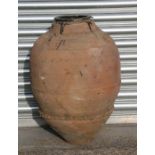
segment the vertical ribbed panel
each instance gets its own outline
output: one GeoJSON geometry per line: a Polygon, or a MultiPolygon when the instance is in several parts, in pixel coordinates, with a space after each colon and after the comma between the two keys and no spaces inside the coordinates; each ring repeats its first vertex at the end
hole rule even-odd
{"type": "Polygon", "coordinates": [[[136,120],[136,86],[137,80],[136,74],[137,70],[136,66],[137,62],[136,53],[136,0],[99,0],[95,1],[91,0],[88,1],[84,0],[75,0],[77,1],[69,0],[62,0],[58,1],[54,0],[19,0],[19,66],[19,120],[19,126],[31,126],[36,125],[34,119],[41,120],[38,113],[38,107],[36,102],[33,97],[31,90],[30,84],[29,69],[29,53],[32,46],[34,42],[42,33],[46,32],[51,25],[55,16],[62,15],[67,15],[80,14],[91,15],[95,20],[97,25],[103,30],[109,34],[115,41],[119,49],[120,56],[121,60],[121,78],[122,80],[121,89],[117,99],[115,102],[115,110],[112,115],[108,122],[109,123],[134,123],[136,120]]]}

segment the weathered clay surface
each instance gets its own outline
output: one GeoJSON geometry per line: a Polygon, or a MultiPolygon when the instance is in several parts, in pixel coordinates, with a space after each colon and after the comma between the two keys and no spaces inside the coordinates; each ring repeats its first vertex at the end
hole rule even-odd
{"type": "Polygon", "coordinates": [[[116,46],[112,39],[105,33],[100,30],[96,25],[93,20],[85,16],[78,16],[72,19],[64,17],[56,18],[50,30],[41,36],[39,38],[34,44],[30,57],[30,66],[32,87],[33,93],[39,105],[41,115],[51,126],[54,129],[65,139],[69,142],[78,144],[87,143],[93,139],[96,132],[100,129],[101,125],[105,122],[113,111],[114,101],[119,91],[120,83],[120,63],[118,51],[116,46]]]}

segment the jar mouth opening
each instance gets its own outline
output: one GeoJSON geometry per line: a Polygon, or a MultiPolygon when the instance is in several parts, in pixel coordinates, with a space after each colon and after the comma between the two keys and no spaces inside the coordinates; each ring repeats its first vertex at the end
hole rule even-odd
{"type": "Polygon", "coordinates": [[[67,16],[61,16],[55,17],[55,21],[58,22],[78,22],[87,21],[92,19],[92,17],[87,15],[70,15],[72,16],[69,15],[67,16]]]}

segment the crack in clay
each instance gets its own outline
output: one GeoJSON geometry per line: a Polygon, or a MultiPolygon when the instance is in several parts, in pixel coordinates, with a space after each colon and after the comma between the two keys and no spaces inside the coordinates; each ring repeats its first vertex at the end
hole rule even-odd
{"type": "Polygon", "coordinates": [[[47,40],[50,42],[52,40],[53,36],[49,36],[51,37],[47,40]]]}
{"type": "Polygon", "coordinates": [[[90,21],[88,22],[87,23],[89,28],[91,32],[93,32],[91,27],[92,23],[90,21]]]}
{"type": "Polygon", "coordinates": [[[64,29],[64,23],[61,23],[60,26],[60,34],[62,34],[64,29]]]}
{"type": "Polygon", "coordinates": [[[64,30],[64,28],[66,25],[70,25],[67,23],[60,23],[60,34],[63,34],[64,30]]]}
{"type": "Polygon", "coordinates": [[[94,35],[97,39],[98,37],[95,32],[94,30],[93,32],[91,25],[92,27],[92,22],[88,21],[87,23],[90,30],[94,35]]]}
{"type": "Polygon", "coordinates": [[[83,74],[80,70],[80,74],[82,78],[83,74]]]}
{"type": "Polygon", "coordinates": [[[56,48],[57,49],[59,49],[61,45],[64,45],[65,44],[65,40],[61,40],[56,48]]]}

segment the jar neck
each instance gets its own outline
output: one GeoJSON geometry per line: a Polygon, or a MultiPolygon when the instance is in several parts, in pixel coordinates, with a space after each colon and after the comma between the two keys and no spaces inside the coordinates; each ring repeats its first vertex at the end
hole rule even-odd
{"type": "Polygon", "coordinates": [[[91,31],[91,32],[95,30],[97,27],[94,21],[91,16],[78,15],[76,16],[62,16],[56,17],[52,26],[52,32],[57,35],[74,34],[82,33],[86,33],[91,31]]]}

